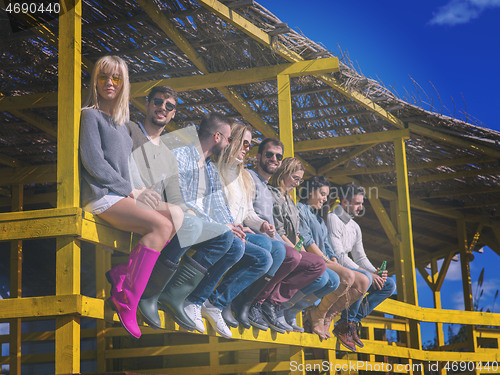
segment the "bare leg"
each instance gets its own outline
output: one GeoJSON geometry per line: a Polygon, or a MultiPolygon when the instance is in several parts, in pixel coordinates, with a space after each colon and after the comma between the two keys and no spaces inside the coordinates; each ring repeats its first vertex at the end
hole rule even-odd
{"type": "Polygon", "coordinates": [[[139,242],[144,246],[156,251],[161,251],[167,242],[172,238],[175,233],[175,228],[174,223],[182,222],[183,215],[181,210],[175,206],[164,204],[163,209],[158,211],[144,208],[139,206],[134,199],[127,197],[116,203],[98,216],[103,219],[115,227],[122,230],[134,232],[143,235],[139,242]]]}

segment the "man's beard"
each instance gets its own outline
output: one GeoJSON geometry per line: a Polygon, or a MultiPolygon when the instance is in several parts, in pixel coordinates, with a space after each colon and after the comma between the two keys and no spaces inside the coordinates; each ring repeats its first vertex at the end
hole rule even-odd
{"type": "Polygon", "coordinates": [[[151,123],[156,126],[159,127],[164,127],[167,123],[166,117],[163,121],[157,120],[157,119],[152,117],[151,119],[151,123]]]}
{"type": "Polygon", "coordinates": [[[277,166],[272,166],[272,167],[261,161],[260,164],[261,169],[268,174],[274,174],[278,168],[277,166]],[[271,168],[274,168],[274,170],[269,169],[271,168]]]}

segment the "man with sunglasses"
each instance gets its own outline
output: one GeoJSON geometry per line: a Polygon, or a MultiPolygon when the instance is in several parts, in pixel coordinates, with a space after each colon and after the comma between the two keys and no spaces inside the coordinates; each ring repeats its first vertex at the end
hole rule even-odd
{"type": "MultiPolygon", "coordinates": [[[[193,211],[192,206],[185,204],[181,189],[183,184],[180,180],[177,158],[167,145],[173,148],[180,145],[173,141],[183,130],[169,134],[164,131],[166,126],[176,115],[177,93],[169,87],[156,86],[149,92],[144,123],[138,124],[131,122],[127,124],[133,143],[133,161],[136,165],[141,179],[149,188],[146,193],[153,208],[162,200],[180,206],[185,212],[184,219],[176,234],[161,253],[140,301],[138,307],[146,322],[154,328],[161,328],[161,322],[158,312],[158,303],[172,314],[175,321],[186,329],[204,331],[204,324],[196,321],[194,315],[185,312],[185,300],[196,288],[209,270],[215,274],[226,272],[220,267],[213,267],[219,260],[228,258],[229,267],[240,258],[243,250],[233,246],[234,236],[227,226],[212,222],[193,211]],[[184,255],[189,248],[196,251],[193,256],[184,255]]],[[[222,139],[221,135],[217,135],[218,142],[227,145],[227,141],[222,139]]],[[[194,130],[194,140],[198,138],[194,130]]]]}
{"type": "Polygon", "coordinates": [[[246,302],[251,304],[248,315],[248,319],[255,327],[265,330],[268,324],[273,330],[282,333],[295,329],[287,323],[284,317],[284,310],[279,307],[289,301],[296,294],[298,290],[320,279],[325,270],[325,263],[319,256],[309,253],[300,253],[292,247],[286,244],[280,236],[276,236],[273,215],[273,196],[268,187],[268,181],[280,166],[283,159],[284,146],[278,139],[268,138],[263,140],[259,146],[256,165],[255,169],[249,171],[255,183],[255,194],[253,205],[256,214],[265,221],[260,228],[250,228],[254,231],[268,235],[273,241],[273,246],[284,246],[286,251],[285,259],[271,280],[262,280],[262,287],[257,294],[249,296],[246,302]]]}

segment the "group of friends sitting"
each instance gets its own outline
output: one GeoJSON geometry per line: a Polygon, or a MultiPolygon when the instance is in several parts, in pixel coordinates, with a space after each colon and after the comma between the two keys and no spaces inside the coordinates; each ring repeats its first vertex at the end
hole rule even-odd
{"type": "Polygon", "coordinates": [[[253,145],[251,128],[217,113],[207,113],[197,128],[193,126],[169,133],[164,129],[176,114],[177,93],[169,87],[155,86],[149,91],[144,121],[140,124],[129,120],[130,85],[127,65],[119,56],[105,56],[96,63],[91,77],[89,96],[81,114],[80,141],[82,207],[118,228],[141,235],[138,245],[131,251],[128,263],[117,265],[105,274],[111,284],[110,304],[117,313],[124,328],[137,339],[142,335],[136,317],[139,311],[146,323],[154,328],[162,328],[158,309],[168,312],[179,325],[190,331],[205,332],[203,316],[222,337],[232,337],[231,326],[283,332],[305,332],[295,317],[304,310],[304,328],[322,339],[330,338],[330,327],[335,316],[342,314],[332,332],[344,346],[353,351],[364,345],[359,337],[360,323],[376,306],[395,292],[395,283],[386,273],[372,265],[363,248],[360,226],[353,219],[363,212],[364,189],[354,184],[345,185],[339,191],[339,205],[329,213],[330,183],[324,176],[314,176],[304,181],[304,165],[295,157],[284,158],[285,147],[278,139],[266,138],[259,143],[254,169],[247,169],[249,153],[253,145]]]}

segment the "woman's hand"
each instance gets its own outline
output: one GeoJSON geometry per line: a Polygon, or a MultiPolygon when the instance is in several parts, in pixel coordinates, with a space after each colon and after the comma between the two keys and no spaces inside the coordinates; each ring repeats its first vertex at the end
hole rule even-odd
{"type": "Polygon", "coordinates": [[[245,241],[245,238],[246,236],[243,230],[243,226],[241,224],[237,224],[231,223],[226,225],[232,230],[233,234],[239,238],[243,241],[245,241]]]}
{"type": "Polygon", "coordinates": [[[254,230],[253,232],[249,227],[244,226],[243,228],[242,226],[242,229],[244,233],[255,234],[254,230]]]}
{"type": "Polygon", "coordinates": [[[143,187],[139,189],[135,189],[131,192],[131,196],[139,202],[145,205],[150,208],[154,209],[161,203],[161,198],[160,194],[153,190],[143,187]]]}
{"type": "Polygon", "coordinates": [[[267,222],[264,222],[261,227],[261,231],[264,232],[272,238],[274,238],[275,232],[275,227],[267,222]]]}

